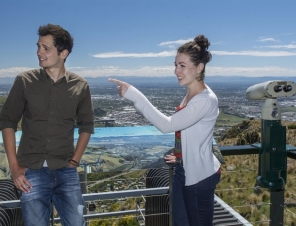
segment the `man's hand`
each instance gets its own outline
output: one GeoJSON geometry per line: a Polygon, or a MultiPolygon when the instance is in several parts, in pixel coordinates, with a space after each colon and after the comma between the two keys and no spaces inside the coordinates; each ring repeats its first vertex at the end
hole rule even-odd
{"type": "Polygon", "coordinates": [[[30,190],[32,187],[31,183],[29,182],[25,176],[25,172],[27,168],[17,165],[12,168],[11,169],[11,175],[13,179],[15,185],[17,189],[21,190],[22,192],[26,193],[30,192],[30,190]]]}
{"type": "Polygon", "coordinates": [[[123,97],[131,85],[125,82],[115,79],[110,78],[109,81],[117,84],[118,85],[117,88],[119,95],[119,96],[123,97]]]}
{"type": "Polygon", "coordinates": [[[15,132],[13,128],[3,128],[2,131],[3,141],[8,161],[11,173],[11,175],[14,181],[16,188],[24,192],[25,193],[29,192],[32,187],[32,186],[25,176],[25,174],[26,168],[19,165],[16,154],[15,136],[15,132]]]}

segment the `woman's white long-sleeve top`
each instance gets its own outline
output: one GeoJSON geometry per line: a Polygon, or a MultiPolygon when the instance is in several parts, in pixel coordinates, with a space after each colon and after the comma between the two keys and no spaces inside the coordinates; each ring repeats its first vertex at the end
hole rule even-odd
{"type": "Polygon", "coordinates": [[[134,102],[134,106],[157,128],[163,133],[168,133],[177,131],[181,131],[182,156],[186,179],[185,184],[187,186],[195,184],[217,172],[220,166],[219,162],[212,152],[213,130],[219,113],[217,97],[209,87],[202,92],[196,95],[187,103],[186,107],[171,116],[166,116],[154,107],[146,97],[138,90],[131,85],[123,97],[134,102]]]}

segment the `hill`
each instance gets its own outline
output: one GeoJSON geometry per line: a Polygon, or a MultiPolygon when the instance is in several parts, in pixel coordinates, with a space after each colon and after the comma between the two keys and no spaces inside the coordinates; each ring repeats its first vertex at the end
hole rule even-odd
{"type": "MultiPolygon", "coordinates": [[[[269,218],[270,196],[268,189],[256,187],[256,179],[258,175],[258,155],[254,154],[250,155],[224,156],[226,164],[222,166],[222,175],[221,180],[216,189],[216,194],[250,222],[262,222],[253,225],[267,225],[263,222],[268,222],[269,218]]],[[[234,126],[217,141],[219,146],[228,146],[260,143],[261,135],[261,120],[248,120],[234,126]]],[[[285,210],[284,215],[285,221],[285,225],[295,225],[296,221],[296,216],[291,213],[295,212],[296,200],[295,196],[296,188],[295,176],[296,168],[296,161],[289,158],[287,160],[287,177],[285,189],[285,210]]],[[[293,146],[296,146],[296,141],[295,136],[296,132],[295,128],[296,124],[291,122],[287,122],[283,121],[282,124],[286,126],[287,143],[293,146]]]]}
{"type": "MultiPolygon", "coordinates": [[[[160,77],[136,76],[115,76],[117,75],[106,77],[84,77],[90,85],[111,85],[107,78],[113,78],[125,81],[134,85],[152,84],[157,85],[164,85],[164,84],[168,85],[172,84],[173,85],[178,85],[176,78],[172,72],[172,76],[160,77]]],[[[271,80],[283,80],[292,81],[296,82],[296,76],[292,77],[282,76],[278,77],[264,76],[253,77],[239,76],[221,76],[218,75],[214,76],[206,76],[204,81],[210,85],[225,85],[230,84],[228,85],[233,85],[237,84],[250,86],[251,85],[271,80]]],[[[15,77],[0,77],[0,84],[2,85],[6,84],[9,85],[13,84],[15,77]]]]}
{"type": "MultiPolygon", "coordinates": [[[[221,146],[245,145],[256,143],[260,143],[261,141],[261,120],[257,119],[255,120],[245,120],[240,123],[236,125],[231,127],[228,131],[217,140],[218,145],[221,146]]],[[[286,126],[286,140],[287,144],[294,146],[296,146],[296,141],[295,137],[296,133],[296,122],[292,122],[282,121],[282,125],[286,126]]]]}

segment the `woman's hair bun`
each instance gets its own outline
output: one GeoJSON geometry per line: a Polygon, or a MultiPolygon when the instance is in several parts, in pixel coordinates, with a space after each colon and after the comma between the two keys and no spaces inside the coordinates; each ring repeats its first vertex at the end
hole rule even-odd
{"type": "Polygon", "coordinates": [[[200,35],[198,36],[194,39],[194,41],[202,50],[207,50],[210,45],[210,43],[207,38],[203,35],[200,35]]]}

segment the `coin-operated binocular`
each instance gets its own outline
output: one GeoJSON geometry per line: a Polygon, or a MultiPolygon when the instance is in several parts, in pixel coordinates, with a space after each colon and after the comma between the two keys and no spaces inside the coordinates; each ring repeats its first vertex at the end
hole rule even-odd
{"type": "Polygon", "coordinates": [[[296,94],[296,83],[289,81],[270,81],[254,85],[248,88],[246,92],[247,98],[253,100],[265,100],[265,101],[261,109],[261,145],[258,145],[259,151],[259,167],[258,172],[257,185],[273,190],[279,190],[284,188],[286,179],[287,169],[286,135],[286,127],[281,125],[281,114],[280,107],[278,104],[277,98],[286,97],[290,97],[296,94]]]}

